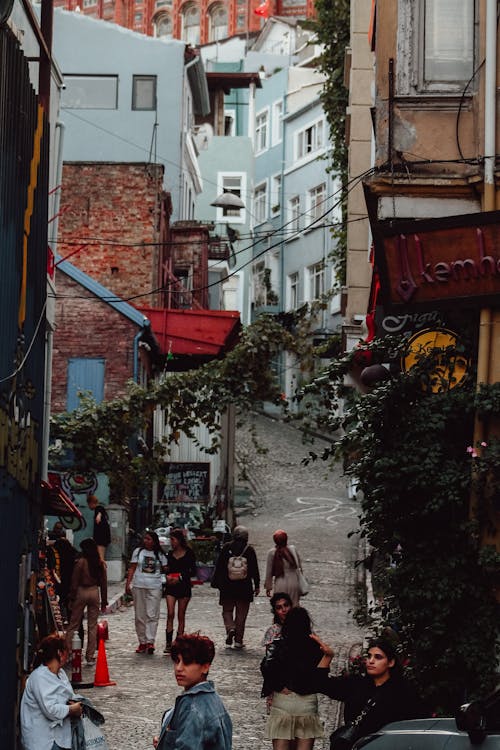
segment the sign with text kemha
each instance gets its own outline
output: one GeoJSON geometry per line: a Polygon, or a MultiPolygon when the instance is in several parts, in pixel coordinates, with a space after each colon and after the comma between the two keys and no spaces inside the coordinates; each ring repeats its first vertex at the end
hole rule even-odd
{"type": "Polygon", "coordinates": [[[479,306],[500,301],[500,211],[495,211],[427,220],[395,221],[377,224],[374,232],[377,264],[381,279],[381,290],[384,308],[426,308],[453,303],[470,306],[479,306]]]}

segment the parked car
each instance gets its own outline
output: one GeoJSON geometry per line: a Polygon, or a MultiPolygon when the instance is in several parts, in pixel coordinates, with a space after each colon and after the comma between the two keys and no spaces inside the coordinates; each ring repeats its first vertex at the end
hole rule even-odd
{"type": "Polygon", "coordinates": [[[425,750],[457,750],[500,750],[500,688],[486,699],[467,704],[461,707],[455,718],[428,718],[395,722],[387,725],[376,733],[360,739],[354,744],[353,750],[425,750]]]}

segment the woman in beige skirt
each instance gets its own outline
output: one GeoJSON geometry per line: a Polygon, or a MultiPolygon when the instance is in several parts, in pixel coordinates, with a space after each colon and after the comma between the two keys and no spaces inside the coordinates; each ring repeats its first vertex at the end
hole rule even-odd
{"type": "Polygon", "coordinates": [[[273,750],[312,750],[316,738],[322,738],[324,734],[318,711],[318,698],[311,688],[315,681],[316,668],[329,666],[331,659],[310,636],[312,631],[310,618],[306,609],[297,607],[290,610],[283,625],[281,640],[275,640],[260,665],[264,680],[262,694],[267,699],[270,711],[265,734],[266,739],[272,740],[273,750]]]}

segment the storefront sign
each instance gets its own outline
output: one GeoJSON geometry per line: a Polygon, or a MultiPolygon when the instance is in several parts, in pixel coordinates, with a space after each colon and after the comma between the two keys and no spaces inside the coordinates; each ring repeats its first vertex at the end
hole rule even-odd
{"type": "Polygon", "coordinates": [[[391,222],[387,226],[378,223],[375,231],[376,245],[376,260],[381,279],[381,290],[385,306],[409,309],[458,302],[464,305],[478,306],[500,300],[500,211],[496,211],[424,221],[391,222]]]}
{"type": "Polygon", "coordinates": [[[167,462],[165,465],[165,474],[161,489],[160,502],[191,503],[205,503],[209,501],[210,485],[210,463],[167,462]]]}

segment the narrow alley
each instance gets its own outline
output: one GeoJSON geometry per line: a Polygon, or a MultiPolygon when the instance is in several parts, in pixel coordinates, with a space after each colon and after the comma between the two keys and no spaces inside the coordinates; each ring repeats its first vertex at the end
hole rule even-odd
{"type": "MultiPolygon", "coordinates": [[[[363,637],[350,612],[356,605],[356,570],[353,563],[359,558],[359,536],[346,537],[357,525],[357,507],[348,497],[340,470],[326,476],[326,467],[321,463],[304,467],[300,463],[308,448],[302,442],[300,433],[293,427],[263,416],[254,419],[257,444],[268,452],[256,451],[247,423],[238,431],[237,450],[239,460],[248,466],[254,492],[250,506],[240,509],[238,521],[249,528],[250,542],[256,548],[262,578],[264,576],[266,552],[273,545],[272,534],[276,528],[284,528],[301,555],[305,573],[311,585],[310,593],[301,601],[312,616],[316,632],[333,646],[335,653],[332,672],[343,667],[351,646],[363,637]]],[[[117,686],[85,690],[86,694],[106,716],[105,730],[110,750],[152,750],[151,738],[158,732],[162,713],[172,704],[178,691],[170,659],[162,654],[166,612],[163,604],[155,656],[135,654],[136,642],[132,606],[122,606],[114,613],[107,616],[110,637],[106,644],[110,676],[117,686]]],[[[261,680],[259,666],[263,653],[261,642],[265,630],[272,620],[268,600],[263,589],[251,607],[245,635],[246,649],[239,652],[224,646],[224,632],[217,591],[206,584],[194,588],[187,614],[187,631],[207,634],[216,641],[216,656],[210,674],[233,719],[233,750],[262,750],[272,745],[263,738],[266,718],[265,701],[260,698],[261,680]]],[[[315,742],[317,750],[326,750],[330,731],[337,717],[338,705],[323,696],[320,700],[320,712],[325,723],[325,740],[315,742]]],[[[91,669],[84,667],[84,679],[92,679],[91,669]]],[[[115,584],[110,594],[118,594],[122,588],[115,584]]]]}

